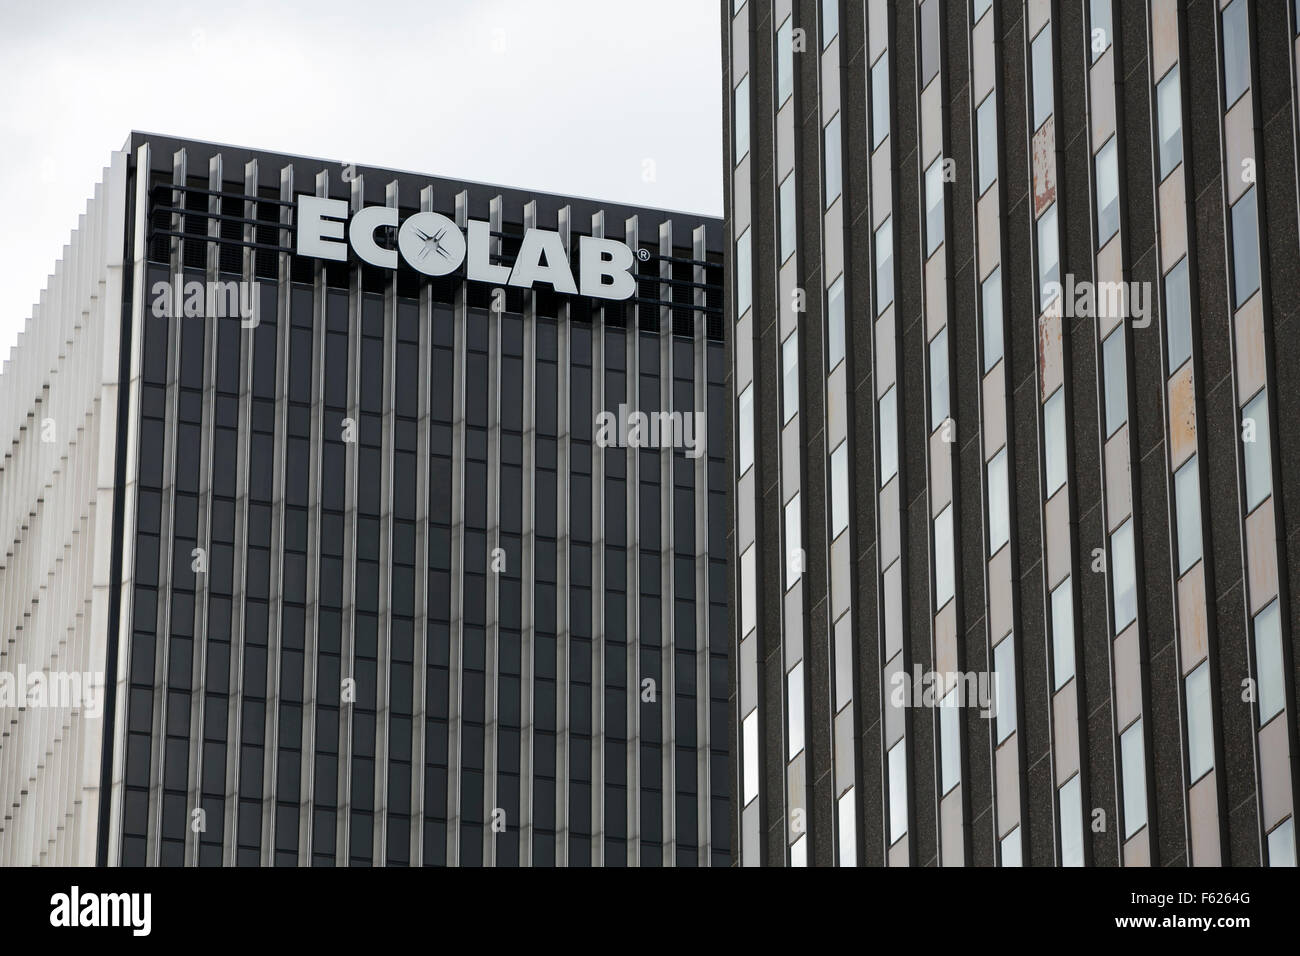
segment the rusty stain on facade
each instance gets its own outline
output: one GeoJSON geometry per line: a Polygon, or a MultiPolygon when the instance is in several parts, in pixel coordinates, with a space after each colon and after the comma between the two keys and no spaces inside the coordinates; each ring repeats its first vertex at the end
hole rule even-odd
{"type": "Polygon", "coordinates": [[[1038,352],[1040,395],[1040,401],[1045,401],[1056,389],[1062,380],[1061,321],[1059,309],[1051,307],[1042,317],[1038,324],[1038,352]]]}
{"type": "Polygon", "coordinates": [[[1034,213],[1036,219],[1056,200],[1055,164],[1054,159],[1054,117],[1049,117],[1033,137],[1034,213]]]}
{"type": "Polygon", "coordinates": [[[1195,395],[1192,373],[1192,363],[1186,363],[1180,372],[1175,374],[1169,381],[1169,414],[1171,463],[1175,469],[1189,456],[1196,451],[1196,418],[1195,395]]]}

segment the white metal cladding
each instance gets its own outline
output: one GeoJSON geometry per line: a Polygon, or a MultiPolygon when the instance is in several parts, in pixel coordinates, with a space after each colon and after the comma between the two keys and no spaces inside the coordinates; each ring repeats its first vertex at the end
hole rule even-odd
{"type": "Polygon", "coordinates": [[[94,863],[99,810],[103,712],[114,683],[105,677],[108,623],[112,595],[111,560],[114,475],[119,438],[117,426],[127,155],[115,152],[0,375],[0,434],[6,436],[0,467],[0,533],[5,537],[0,559],[0,670],[17,678],[18,670],[98,675],[98,702],[92,706],[0,706],[0,865],[85,865],[94,863]]]}

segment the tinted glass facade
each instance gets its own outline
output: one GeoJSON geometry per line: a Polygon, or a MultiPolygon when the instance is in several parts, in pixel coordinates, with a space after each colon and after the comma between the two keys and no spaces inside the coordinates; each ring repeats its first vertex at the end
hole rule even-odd
{"type": "Polygon", "coordinates": [[[128,248],[123,308],[123,468],[117,496],[124,526],[118,611],[104,639],[117,656],[116,708],[104,720],[108,744],[95,846],[100,862],[131,865],[728,865],[726,344],[721,319],[719,221],[134,134],[124,154],[128,248]],[[399,208],[402,219],[422,209],[489,223],[491,263],[512,265],[527,227],[558,231],[570,249],[586,234],[619,239],[636,251],[634,295],[620,301],[467,280],[464,267],[444,277],[298,254],[294,219],[300,193],[399,208]],[[257,318],[155,315],[153,288],[181,281],[256,281],[257,318]],[[696,449],[610,441],[597,416],[621,409],[695,420],[696,449]]]}

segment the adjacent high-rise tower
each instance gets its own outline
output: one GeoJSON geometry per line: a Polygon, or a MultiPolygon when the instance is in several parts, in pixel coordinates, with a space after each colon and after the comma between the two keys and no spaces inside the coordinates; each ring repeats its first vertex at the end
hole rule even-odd
{"type": "Polygon", "coordinates": [[[723,0],[729,349],[736,428],[732,541],[736,862],[746,865],[1295,865],[1298,562],[1300,446],[1286,424],[1300,419],[1297,34],[1295,5],[1251,0],[1053,2],[1049,0],[723,0]]]}

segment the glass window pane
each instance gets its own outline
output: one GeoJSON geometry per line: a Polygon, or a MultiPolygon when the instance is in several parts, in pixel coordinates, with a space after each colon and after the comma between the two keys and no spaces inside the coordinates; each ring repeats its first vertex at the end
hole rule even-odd
{"type": "Polygon", "coordinates": [[[992,0],[974,0],[973,22],[978,22],[984,14],[992,6],[992,0]]]}
{"type": "Polygon", "coordinates": [[[743,723],[743,802],[746,806],[757,796],[759,787],[759,749],[758,716],[756,708],[745,717],[743,723]]]}
{"type": "Polygon", "coordinates": [[[785,587],[787,591],[802,576],[803,560],[801,534],[800,494],[796,493],[785,506],[785,535],[786,545],[785,566],[786,570],[785,587]]]}
{"type": "Polygon", "coordinates": [[[932,254],[944,240],[944,209],[943,156],[933,162],[926,173],[926,228],[927,256],[932,254]]]}
{"type": "Polygon", "coordinates": [[[1001,854],[1001,866],[1006,867],[1022,867],[1021,828],[1017,826],[1000,840],[1001,854]]]}
{"type": "Polygon", "coordinates": [[[929,347],[930,367],[930,427],[931,433],[949,418],[950,406],[947,339],[947,330],[945,326],[931,342],[929,347]]]}
{"type": "Polygon", "coordinates": [[[782,345],[782,379],[783,423],[788,423],[798,411],[799,404],[798,387],[798,352],[797,333],[792,333],[782,345]]]}
{"type": "Polygon", "coordinates": [[[1111,16],[1110,0],[1090,0],[1090,39],[1091,58],[1094,63],[1112,43],[1111,16]]]}
{"type": "Polygon", "coordinates": [[[1247,6],[1245,0],[1234,0],[1222,11],[1223,57],[1224,89],[1226,107],[1230,107],[1250,85],[1248,43],[1247,6]]]}
{"type": "Polygon", "coordinates": [[[995,670],[997,683],[997,743],[1001,744],[1017,729],[1015,656],[1014,647],[1014,634],[1008,634],[994,649],[995,670]]]}
{"type": "Polygon", "coordinates": [[[892,215],[884,221],[875,234],[876,274],[876,315],[878,316],[893,302],[893,270],[892,215]]]}
{"type": "Polygon", "coordinates": [[[1118,178],[1117,137],[1113,136],[1096,155],[1097,223],[1098,247],[1103,246],[1119,231],[1119,189],[1118,178]]]}
{"type": "Polygon", "coordinates": [[[804,695],[802,663],[798,663],[787,675],[788,735],[788,760],[793,760],[804,748],[804,695]]]}
{"type": "Polygon", "coordinates": [[[834,626],[835,682],[835,707],[837,713],[852,700],[853,689],[853,660],[852,656],[854,637],[853,637],[850,614],[845,613],[834,626]]]}
{"type": "Polygon", "coordinates": [[[952,516],[952,504],[944,508],[934,520],[935,604],[935,611],[941,608],[953,597],[955,584],[954,551],[952,516]]]}
{"type": "Polygon", "coordinates": [[[1188,271],[1188,261],[1185,256],[1165,277],[1165,291],[1167,324],[1166,328],[1169,371],[1174,373],[1191,355],[1191,313],[1188,271]]]}
{"type": "Polygon", "coordinates": [[[908,825],[907,790],[907,777],[905,739],[900,739],[888,752],[889,797],[890,811],[890,841],[891,845],[906,834],[908,825]]]}
{"type": "Polygon", "coordinates": [[[1007,451],[1004,446],[987,464],[989,556],[993,555],[1009,541],[1009,497],[1007,467],[1007,451]]]}
{"type": "Polygon", "coordinates": [[[1232,208],[1234,288],[1234,303],[1238,309],[1260,288],[1260,277],[1256,191],[1252,186],[1232,208]]]}
{"type": "Polygon", "coordinates": [[[831,455],[832,530],[832,540],[847,529],[848,521],[849,505],[847,441],[840,444],[831,455]]]}
{"type": "Polygon", "coordinates": [[[746,75],[735,88],[733,112],[734,124],[734,160],[737,166],[749,152],[749,135],[750,127],[749,104],[749,88],[748,75],[746,75]]]}
{"type": "Polygon", "coordinates": [[[850,787],[838,800],[839,863],[840,867],[851,867],[856,866],[856,819],[854,811],[854,788],[850,787]]]}
{"type": "Polygon", "coordinates": [[[1066,466],[1067,450],[1064,395],[1063,386],[1055,392],[1044,405],[1044,445],[1046,484],[1046,494],[1049,499],[1066,481],[1066,466]]]}
{"type": "Polygon", "coordinates": [[[800,835],[790,847],[791,867],[799,868],[803,868],[807,866],[807,844],[806,835],[800,835]]]}
{"type": "Polygon", "coordinates": [[[984,359],[983,367],[986,374],[1003,356],[1003,330],[1004,318],[1000,266],[989,275],[982,285],[982,312],[984,359]]]}
{"type": "Polygon", "coordinates": [[[838,33],[839,0],[822,0],[821,7],[822,45],[824,49],[835,37],[838,33]]]}
{"type": "Polygon", "coordinates": [[[977,110],[978,162],[978,192],[981,196],[997,177],[997,133],[996,94],[991,92],[977,110]]]}
{"type": "Polygon", "coordinates": [[[1105,391],[1105,411],[1106,433],[1107,439],[1121,426],[1126,423],[1128,411],[1128,397],[1126,375],[1126,357],[1122,323],[1103,343],[1103,380],[1105,391]]]}
{"type": "Polygon", "coordinates": [[[1272,493],[1271,455],[1270,448],[1269,414],[1266,390],[1261,390],[1257,396],[1248,403],[1243,411],[1242,427],[1247,501],[1247,512],[1252,511],[1272,493]]]}
{"type": "Polygon", "coordinates": [[[793,38],[792,17],[788,17],[779,28],[776,36],[778,76],[777,89],[777,103],[778,109],[792,95],[793,87],[793,38]]]}
{"type": "Polygon", "coordinates": [[[1051,40],[1051,24],[1049,23],[1033,40],[1031,53],[1032,59],[1033,122],[1036,131],[1053,112],[1053,70],[1051,40]]]}
{"type": "Polygon", "coordinates": [[[1285,697],[1284,664],[1281,639],[1281,623],[1278,600],[1274,601],[1254,618],[1254,635],[1258,684],[1258,698],[1261,726],[1284,709],[1285,697]]]}
{"type": "Polygon", "coordinates": [[[940,703],[941,771],[942,793],[946,794],[960,783],[961,774],[960,755],[960,709],[958,705],[959,696],[955,687],[940,703]]]}
{"type": "Polygon", "coordinates": [[[756,627],[756,571],[755,562],[756,554],[755,549],[752,545],[741,556],[740,568],[742,636],[746,635],[756,627]]]}
{"type": "Polygon", "coordinates": [[[921,50],[922,78],[921,85],[923,90],[937,74],[940,66],[939,11],[939,0],[923,0],[920,10],[921,50]]]}
{"type": "Polygon", "coordinates": [[[871,69],[871,101],[872,147],[873,151],[888,136],[890,127],[890,108],[888,64],[888,52],[884,51],[871,69]]]}
{"type": "Polygon", "coordinates": [[[1146,796],[1146,772],[1141,717],[1121,734],[1121,757],[1125,840],[1146,824],[1147,817],[1146,796]]]}
{"type": "Polygon", "coordinates": [[[843,275],[833,283],[828,292],[827,304],[829,367],[832,371],[845,357],[845,312],[843,275]]]}
{"type": "Polygon", "coordinates": [[[1051,592],[1051,615],[1053,660],[1054,690],[1058,690],[1074,676],[1075,669],[1074,618],[1073,596],[1070,578],[1068,577],[1051,592]]]}
{"type": "Polygon", "coordinates": [[[842,160],[840,130],[840,115],[838,114],[826,125],[824,138],[825,154],[825,205],[828,209],[840,195],[842,190],[841,169],[842,160]]]}
{"type": "Polygon", "coordinates": [[[880,450],[880,485],[885,485],[898,471],[896,388],[892,386],[879,400],[880,436],[879,444],[880,450]]]}
{"type": "Polygon", "coordinates": [[[1179,575],[1183,574],[1202,557],[1201,500],[1199,485],[1198,457],[1194,454],[1175,474],[1175,486],[1177,541],[1179,560],[1179,575]]]}
{"type": "Polygon", "coordinates": [[[1182,159],[1181,110],[1181,93],[1179,69],[1176,64],[1158,84],[1157,93],[1160,166],[1160,179],[1164,179],[1182,159]]]}
{"type": "Polygon", "coordinates": [[[1130,518],[1111,535],[1111,568],[1112,572],[1115,631],[1116,636],[1136,618],[1136,589],[1135,560],[1132,519],[1130,518]]]}
{"type": "Polygon", "coordinates": [[[1057,228],[1057,208],[1055,203],[1039,218],[1037,226],[1039,286],[1040,291],[1039,312],[1044,311],[1054,298],[1059,296],[1059,236],[1057,228]]]}
{"type": "Polygon", "coordinates": [[[736,240],[736,264],[735,268],[736,284],[736,317],[740,318],[750,309],[752,300],[752,280],[750,234],[748,227],[743,234],[736,240]]]}
{"type": "Polygon", "coordinates": [[[1185,694],[1187,715],[1188,753],[1190,779],[1196,781],[1214,766],[1213,718],[1211,706],[1209,660],[1203,662],[1185,678],[1185,694]]]}
{"type": "Polygon", "coordinates": [[[795,252],[797,239],[796,197],[795,186],[795,177],[792,172],[782,183],[779,191],[780,213],[781,247],[781,260],[783,264],[795,252]]]}
{"type": "Polygon", "coordinates": [[[739,440],[739,471],[741,475],[747,472],[754,462],[754,425],[753,388],[752,383],[742,391],[739,400],[739,440]]]}
{"type": "Polygon", "coordinates": [[[1082,808],[1080,782],[1080,775],[1077,774],[1058,790],[1058,807],[1061,830],[1061,866],[1078,867],[1084,866],[1082,808]]]}
{"type": "Polygon", "coordinates": [[[1297,861],[1294,834],[1294,815],[1279,825],[1268,834],[1268,866],[1273,867],[1296,867],[1297,861]]]}

